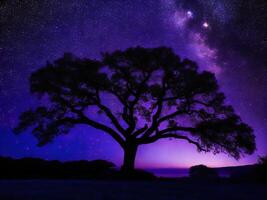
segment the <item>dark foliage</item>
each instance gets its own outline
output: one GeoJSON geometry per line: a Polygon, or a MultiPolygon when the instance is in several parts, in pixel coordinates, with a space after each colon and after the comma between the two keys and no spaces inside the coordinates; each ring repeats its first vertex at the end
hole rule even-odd
{"type": "Polygon", "coordinates": [[[114,164],[110,162],[102,160],[86,161],[76,161],[68,162],[50,161],[34,158],[12,159],[13,158],[0,157],[0,164],[1,168],[0,175],[0,179],[43,179],[41,178],[50,179],[106,179],[115,177],[118,173],[116,169],[114,164]]]}
{"type": "Polygon", "coordinates": [[[189,174],[191,178],[204,179],[208,179],[217,178],[219,177],[217,171],[215,169],[207,167],[208,166],[202,165],[196,165],[198,166],[194,166],[190,168],[189,173],[189,174]]]}
{"type": "Polygon", "coordinates": [[[211,73],[206,71],[199,71],[197,64],[187,59],[182,60],[169,48],[164,47],[154,48],[135,47],[122,51],[116,51],[112,53],[105,53],[100,61],[78,58],[70,54],[66,54],[61,58],[51,63],[33,73],[30,78],[30,87],[32,93],[49,99],[50,103],[23,113],[20,117],[20,122],[15,129],[16,133],[22,132],[27,128],[32,127],[32,132],[42,146],[53,140],[56,136],[68,133],[73,126],[80,124],[86,124],[107,133],[120,144],[125,153],[124,157],[123,168],[128,171],[133,169],[137,149],[139,145],[152,143],[160,139],[169,138],[184,140],[196,146],[199,151],[212,152],[216,153],[225,152],[237,159],[244,154],[252,154],[255,149],[255,138],[252,128],[245,124],[235,112],[231,106],[225,104],[224,94],[220,92],[215,76],[211,73]],[[101,121],[96,121],[92,116],[95,109],[111,122],[106,124],[101,121]],[[107,103],[107,97],[115,102],[116,106],[107,103]]]}
{"type": "Polygon", "coordinates": [[[126,173],[122,171],[119,171],[113,163],[104,160],[100,160],[86,161],[87,160],[75,161],[64,162],[56,161],[47,161],[42,159],[34,158],[30,158],[14,159],[6,157],[0,157],[0,164],[1,168],[0,175],[0,179],[98,179],[105,180],[109,179],[116,180],[153,180],[157,178],[152,173],[141,170],[134,170],[130,173],[126,173]]]}
{"type": "Polygon", "coordinates": [[[247,166],[245,166],[240,169],[236,171],[232,171],[231,176],[232,179],[242,181],[247,181],[262,182],[267,183],[267,157],[260,157],[258,164],[247,166]]]}
{"type": "Polygon", "coordinates": [[[267,156],[263,157],[262,156],[259,160],[259,163],[257,167],[255,173],[256,171],[256,176],[258,180],[263,182],[267,183],[267,156]]]}
{"type": "Polygon", "coordinates": [[[255,179],[255,176],[253,175],[257,167],[257,165],[245,165],[247,166],[233,167],[229,167],[228,169],[230,173],[230,178],[234,180],[248,180],[255,179]]]}

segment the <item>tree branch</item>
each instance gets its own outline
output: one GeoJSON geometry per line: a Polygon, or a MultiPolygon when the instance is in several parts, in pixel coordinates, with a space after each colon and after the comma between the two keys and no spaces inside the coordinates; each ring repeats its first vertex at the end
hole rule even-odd
{"type": "Polygon", "coordinates": [[[125,130],[120,124],[116,117],[112,114],[111,110],[102,104],[99,101],[95,104],[103,111],[104,111],[107,116],[111,121],[112,123],[120,133],[124,136],[126,136],[126,134],[125,130]]]}
{"type": "Polygon", "coordinates": [[[193,140],[186,136],[176,134],[172,133],[166,133],[168,134],[160,135],[156,135],[152,137],[140,140],[140,144],[147,144],[152,143],[160,139],[169,138],[173,138],[178,139],[185,140],[192,144],[193,144],[197,147],[199,151],[202,151],[207,152],[208,150],[203,148],[199,142],[193,140]]]}
{"type": "Polygon", "coordinates": [[[184,113],[186,112],[183,111],[178,111],[174,112],[159,119],[157,123],[158,123],[158,125],[164,121],[165,121],[172,118],[184,113]]]}
{"type": "Polygon", "coordinates": [[[148,128],[147,124],[145,124],[145,126],[140,129],[136,131],[132,134],[135,138],[136,137],[141,134],[148,128]]]}
{"type": "Polygon", "coordinates": [[[109,134],[110,135],[122,146],[124,145],[124,141],[122,137],[115,131],[111,128],[105,125],[90,119],[90,118],[87,117],[83,115],[82,118],[81,118],[84,123],[89,125],[95,128],[103,131],[109,134]]]}
{"type": "MultiPolygon", "coordinates": [[[[147,73],[147,76],[144,72],[144,79],[140,82],[139,86],[136,91],[137,92],[132,91],[131,87],[129,86],[129,82],[127,82],[127,87],[130,93],[131,94],[135,97],[134,100],[130,101],[127,105],[124,105],[123,112],[123,117],[124,121],[128,124],[128,128],[127,128],[126,132],[131,133],[135,130],[136,123],[134,117],[134,108],[135,106],[138,102],[141,96],[144,85],[149,79],[151,77],[152,73],[147,73]]],[[[125,77],[125,81],[128,81],[127,77],[125,77]]],[[[140,133],[142,131],[136,131],[140,133]]]]}
{"type": "Polygon", "coordinates": [[[206,107],[210,107],[212,106],[204,102],[197,100],[193,100],[193,103],[197,103],[202,105],[206,107]]]}
{"type": "Polygon", "coordinates": [[[80,122],[82,122],[91,126],[97,129],[102,130],[109,134],[122,146],[124,145],[124,141],[122,137],[115,131],[111,128],[105,125],[100,123],[93,120],[92,120],[86,116],[84,114],[82,110],[78,110],[72,105],[67,101],[66,101],[63,99],[62,99],[67,107],[74,113],[78,115],[79,117],[80,122]]]}
{"type": "Polygon", "coordinates": [[[158,122],[157,121],[161,114],[163,107],[163,98],[166,93],[166,77],[165,74],[161,82],[162,84],[162,93],[160,97],[157,101],[157,109],[155,113],[152,118],[152,123],[151,125],[143,135],[143,137],[146,137],[150,135],[156,130],[158,126],[158,122]]]}
{"type": "Polygon", "coordinates": [[[198,129],[190,127],[186,127],[176,126],[177,127],[172,127],[161,130],[157,133],[160,135],[162,135],[169,132],[178,131],[182,131],[191,132],[191,133],[196,131],[198,129]]]}

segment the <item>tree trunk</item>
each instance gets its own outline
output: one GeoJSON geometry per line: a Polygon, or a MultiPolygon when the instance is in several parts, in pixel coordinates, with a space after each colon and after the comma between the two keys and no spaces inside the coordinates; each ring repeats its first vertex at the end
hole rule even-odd
{"type": "Polygon", "coordinates": [[[123,149],[124,149],[124,157],[123,164],[121,168],[122,171],[126,172],[130,172],[134,170],[135,161],[137,150],[137,145],[133,143],[127,143],[123,149]]]}

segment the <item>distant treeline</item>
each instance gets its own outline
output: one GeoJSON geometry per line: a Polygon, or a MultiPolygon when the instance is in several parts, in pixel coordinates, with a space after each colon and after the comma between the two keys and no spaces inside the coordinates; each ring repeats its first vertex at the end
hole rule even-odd
{"type": "Polygon", "coordinates": [[[91,179],[95,178],[99,179],[104,178],[110,178],[114,176],[117,172],[113,163],[104,160],[84,161],[85,160],[79,161],[64,162],[56,161],[47,161],[42,159],[32,158],[14,159],[6,157],[0,157],[0,164],[1,168],[0,173],[0,179],[37,179],[41,178],[56,179],[91,179]]]}
{"type": "Polygon", "coordinates": [[[100,160],[86,161],[87,160],[65,162],[55,161],[49,161],[37,158],[29,158],[15,159],[7,157],[0,157],[0,179],[125,179],[123,178],[131,179],[153,179],[156,177],[152,174],[141,170],[136,170],[131,174],[126,175],[116,168],[115,164],[104,160],[100,160]]]}
{"type": "MultiPolygon", "coordinates": [[[[85,161],[87,160],[63,162],[53,160],[55,161],[49,161],[37,158],[29,158],[15,159],[7,157],[0,157],[0,179],[156,179],[156,177],[151,173],[141,170],[136,170],[129,174],[125,174],[118,169],[112,162],[102,160],[85,161]]],[[[228,174],[229,180],[267,182],[267,159],[263,159],[259,164],[233,167],[213,168],[209,168],[203,165],[194,166],[189,169],[189,177],[195,180],[203,179],[207,180],[214,179],[220,179],[219,174],[228,174]]]]}
{"type": "Polygon", "coordinates": [[[189,176],[194,179],[214,179],[223,178],[219,175],[228,175],[223,177],[227,178],[232,181],[245,182],[267,182],[267,164],[266,162],[262,162],[257,164],[251,165],[242,166],[230,167],[214,168],[210,168],[204,165],[200,165],[194,166],[189,169],[189,176]]]}

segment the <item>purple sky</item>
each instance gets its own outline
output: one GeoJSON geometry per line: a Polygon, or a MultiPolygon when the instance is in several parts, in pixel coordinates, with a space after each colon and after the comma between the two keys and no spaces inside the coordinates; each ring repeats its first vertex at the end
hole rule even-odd
{"type": "Polygon", "coordinates": [[[12,128],[17,123],[18,115],[28,108],[37,105],[37,99],[29,94],[28,78],[33,71],[45,65],[47,60],[53,60],[63,55],[64,52],[71,52],[80,57],[99,57],[100,53],[139,45],[147,47],[170,46],[183,58],[187,57],[198,62],[202,70],[210,70],[216,74],[222,90],[227,95],[227,102],[233,105],[236,111],[244,121],[254,128],[257,139],[257,150],[254,155],[245,157],[238,161],[223,154],[218,155],[198,153],[194,147],[182,141],[165,140],[149,145],[142,146],[138,151],[136,163],[138,167],[186,167],[197,164],[205,164],[211,166],[221,166],[251,164],[257,161],[259,155],[267,155],[267,96],[267,59],[266,55],[267,51],[267,3],[262,0],[254,0],[247,2],[240,0],[145,0],[74,0],[45,0],[41,1],[29,0],[14,0],[10,1],[0,1],[0,148],[0,155],[4,156],[21,157],[29,156],[63,160],[91,159],[106,159],[120,165],[122,160],[122,149],[107,135],[89,127],[81,126],[72,130],[69,135],[57,138],[54,142],[44,147],[36,147],[36,140],[29,132],[18,136],[12,135],[12,128]]]}

